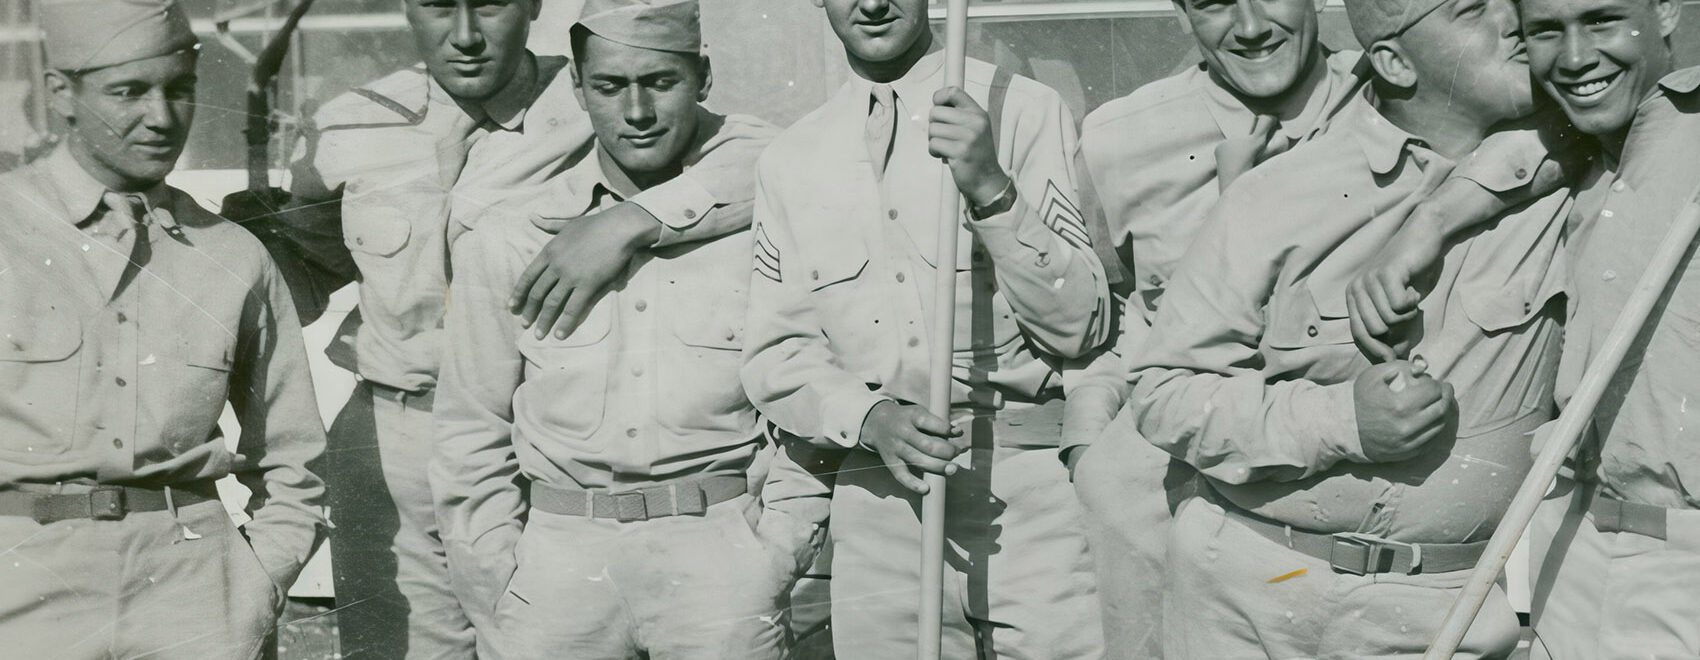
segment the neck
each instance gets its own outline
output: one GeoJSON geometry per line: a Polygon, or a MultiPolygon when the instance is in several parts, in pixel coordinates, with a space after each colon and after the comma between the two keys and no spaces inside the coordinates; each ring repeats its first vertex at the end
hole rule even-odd
{"type": "Polygon", "coordinates": [[[1420,93],[1406,99],[1383,99],[1376,106],[1385,118],[1399,128],[1425,141],[1429,147],[1442,156],[1455,161],[1465,157],[1478,146],[1488,133],[1488,126],[1478,120],[1464,116],[1450,107],[1447,99],[1429,99],[1420,93]]]}
{"type": "Polygon", "coordinates": [[[624,198],[629,199],[639,193],[666,182],[680,175],[683,169],[682,163],[675,162],[664,168],[650,171],[636,171],[627,168],[611,156],[607,150],[599,148],[595,150],[604,177],[610,188],[624,198]]]}
{"type": "Polygon", "coordinates": [[[131,179],[111,170],[101,163],[78,141],[73,138],[68,145],[68,151],[79,167],[93,179],[111,191],[129,193],[145,192],[161,184],[163,180],[145,180],[131,179]]]}
{"type": "Polygon", "coordinates": [[[897,80],[907,73],[917,62],[934,49],[935,41],[930,30],[925,30],[917,40],[910,47],[897,57],[887,61],[877,62],[862,60],[853,55],[849,55],[849,63],[852,71],[862,78],[877,83],[887,83],[897,80]]]}

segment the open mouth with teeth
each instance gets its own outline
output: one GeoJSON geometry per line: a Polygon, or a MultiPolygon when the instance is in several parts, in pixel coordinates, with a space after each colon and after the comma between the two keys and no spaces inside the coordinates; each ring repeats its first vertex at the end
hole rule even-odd
{"type": "Polygon", "coordinates": [[[1588,104],[1600,100],[1621,76],[1621,71],[1605,77],[1579,83],[1560,83],[1556,85],[1563,94],[1574,102],[1581,104],[1588,104]]]}
{"type": "Polygon", "coordinates": [[[1251,48],[1233,49],[1230,51],[1240,58],[1251,61],[1258,61],[1267,59],[1277,53],[1281,47],[1286,42],[1278,42],[1256,48],[1251,48]]]}

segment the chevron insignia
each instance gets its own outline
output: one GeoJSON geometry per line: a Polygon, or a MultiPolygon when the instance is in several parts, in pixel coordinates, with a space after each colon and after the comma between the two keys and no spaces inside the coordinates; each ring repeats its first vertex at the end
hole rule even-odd
{"type": "Polygon", "coordinates": [[[778,249],[767,235],[763,226],[759,224],[755,226],[755,240],[754,271],[759,274],[775,282],[782,282],[780,254],[778,249]]]}
{"type": "Polygon", "coordinates": [[[1052,182],[1048,180],[1045,195],[1039,206],[1041,217],[1046,226],[1076,248],[1083,249],[1090,249],[1091,241],[1082,213],[1069,197],[1052,182]]]}

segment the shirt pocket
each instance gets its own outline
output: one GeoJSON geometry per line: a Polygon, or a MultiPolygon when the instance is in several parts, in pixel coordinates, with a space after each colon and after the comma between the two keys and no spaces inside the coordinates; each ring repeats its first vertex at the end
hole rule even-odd
{"type": "Polygon", "coordinates": [[[361,203],[353,205],[345,219],[345,244],[353,252],[374,257],[386,258],[395,256],[410,242],[412,225],[403,209],[383,206],[380,200],[366,198],[361,203]]]}
{"type": "MultiPolygon", "coordinates": [[[[159,429],[165,444],[172,452],[180,453],[204,443],[214,430],[228,400],[236,346],[240,330],[237,312],[226,319],[218,319],[186,302],[169,316],[174,335],[159,344],[160,351],[143,356],[139,374],[145,383],[157,383],[160,389],[172,393],[164,397],[143,397],[144,405],[155,407],[154,419],[170,420],[159,429]]],[[[201,300],[204,309],[217,309],[209,300],[201,300]]]]}
{"type": "Polygon", "coordinates": [[[1358,352],[1351,332],[1349,318],[1325,316],[1320,310],[1315,293],[1306,283],[1302,282],[1274,292],[1266,311],[1264,342],[1270,350],[1266,358],[1265,370],[1270,375],[1284,375],[1329,381],[1349,378],[1365,361],[1358,352]]]}
{"type": "Polygon", "coordinates": [[[600,453],[606,445],[597,439],[606,415],[608,382],[616,348],[609,339],[613,323],[613,307],[618,304],[617,295],[610,293],[597,303],[567,338],[555,339],[550,335],[538,340],[530,331],[522,331],[516,345],[524,360],[524,381],[514,399],[515,426],[519,429],[533,429],[540,433],[539,437],[562,443],[574,451],[600,453]]]}
{"type": "Polygon", "coordinates": [[[43,299],[58,297],[59,293],[30,295],[22,291],[0,291],[0,359],[0,453],[21,463],[30,464],[72,450],[79,407],[95,405],[80,396],[82,329],[80,317],[62,303],[43,299]]]}
{"type": "Polygon", "coordinates": [[[662,355],[671,355],[656,365],[662,374],[657,385],[663,418],[672,418],[681,430],[729,431],[753,427],[746,416],[754,414],[739,379],[753,244],[747,231],[696,245],[691,249],[651,262],[643,267],[657,269],[660,280],[662,313],[678,344],[662,355]]]}

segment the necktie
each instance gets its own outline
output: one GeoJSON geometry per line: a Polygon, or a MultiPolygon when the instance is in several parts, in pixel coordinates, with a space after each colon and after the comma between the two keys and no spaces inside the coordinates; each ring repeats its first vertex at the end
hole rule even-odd
{"type": "Polygon", "coordinates": [[[114,295],[147,263],[151,251],[147,238],[147,208],[145,200],[139,194],[110,192],[102,194],[102,203],[105,209],[98,217],[90,233],[109,247],[111,254],[98,257],[94,260],[114,295]]]}
{"type": "Polygon", "coordinates": [[[877,179],[882,179],[890,152],[896,129],[895,114],[895,96],[891,86],[883,84],[874,84],[872,88],[871,105],[867,119],[865,136],[870,158],[877,179]]]}

